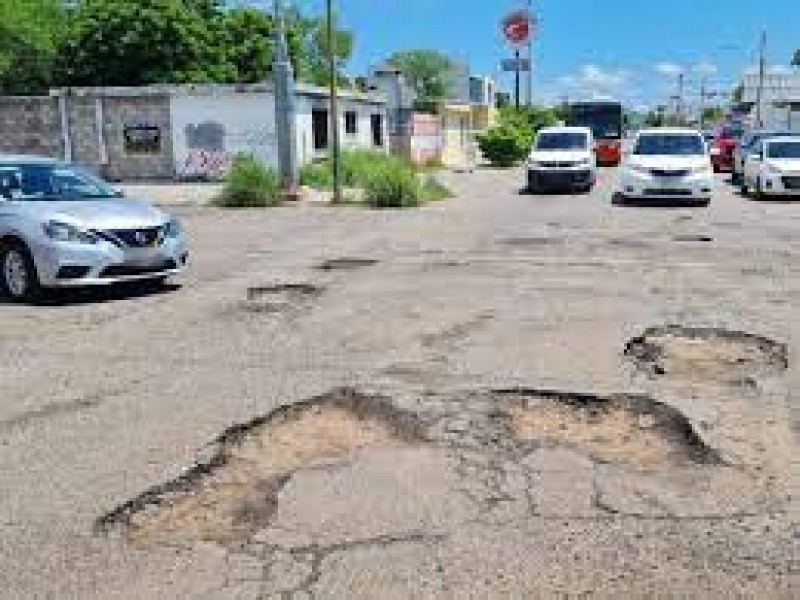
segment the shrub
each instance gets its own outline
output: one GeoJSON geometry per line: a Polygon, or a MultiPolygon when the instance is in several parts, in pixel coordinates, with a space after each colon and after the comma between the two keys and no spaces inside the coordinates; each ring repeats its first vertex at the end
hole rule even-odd
{"type": "Polygon", "coordinates": [[[494,167],[512,167],[529,155],[533,139],[532,131],[527,126],[517,127],[506,124],[502,124],[476,136],[478,145],[483,155],[494,167]]]}
{"type": "Polygon", "coordinates": [[[281,200],[281,191],[280,178],[274,169],[263,164],[251,155],[240,154],[234,158],[223,188],[221,192],[214,202],[217,206],[228,207],[261,207],[277,205],[281,200]]]}
{"type": "Polygon", "coordinates": [[[439,181],[434,176],[426,176],[422,183],[421,196],[425,202],[434,202],[453,197],[452,191],[439,181]]]}
{"type": "Polygon", "coordinates": [[[398,208],[418,206],[422,201],[422,187],[416,173],[408,166],[399,161],[389,161],[379,166],[369,174],[364,185],[364,202],[373,208],[398,208]]]}
{"type": "Polygon", "coordinates": [[[330,165],[326,160],[318,163],[311,163],[304,165],[300,168],[299,175],[300,184],[309,187],[320,190],[324,190],[332,188],[333,184],[333,173],[330,165]]]}

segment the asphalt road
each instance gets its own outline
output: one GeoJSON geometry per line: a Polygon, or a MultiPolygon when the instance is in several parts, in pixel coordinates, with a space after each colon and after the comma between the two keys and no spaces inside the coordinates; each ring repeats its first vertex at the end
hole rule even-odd
{"type": "Polygon", "coordinates": [[[480,171],[449,176],[458,197],[420,210],[374,212],[351,207],[289,206],[267,211],[223,211],[186,204],[177,208],[191,233],[193,267],[178,287],[157,294],[128,289],[57,296],[45,307],[0,306],[0,598],[453,598],[550,597],[559,594],[623,597],[652,593],[709,597],[790,598],[797,529],[791,490],[796,467],[791,412],[799,406],[797,355],[800,260],[800,203],[756,203],[740,197],[722,181],[710,208],[642,208],[611,205],[612,171],[605,171],[598,189],[588,196],[521,195],[522,173],[480,171]]]}

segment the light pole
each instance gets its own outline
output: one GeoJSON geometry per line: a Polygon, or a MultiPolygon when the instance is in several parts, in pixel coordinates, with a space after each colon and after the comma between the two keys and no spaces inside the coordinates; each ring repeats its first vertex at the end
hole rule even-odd
{"type": "Polygon", "coordinates": [[[332,203],[340,203],[342,199],[341,186],[340,143],[339,132],[337,74],[336,47],[333,4],[333,0],[327,0],[326,6],[327,26],[327,48],[329,65],[330,89],[330,115],[332,134],[332,146],[331,157],[333,180],[333,192],[332,203]]]}

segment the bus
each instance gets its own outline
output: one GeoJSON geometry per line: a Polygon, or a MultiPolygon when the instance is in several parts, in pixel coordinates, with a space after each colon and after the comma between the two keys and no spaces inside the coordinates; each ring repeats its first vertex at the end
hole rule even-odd
{"type": "Polygon", "coordinates": [[[606,101],[596,101],[588,102],[571,103],[567,107],[565,122],[569,126],[589,127],[592,131],[595,139],[595,150],[598,164],[605,166],[616,166],[622,161],[622,145],[624,129],[624,111],[621,103],[606,101]]]}

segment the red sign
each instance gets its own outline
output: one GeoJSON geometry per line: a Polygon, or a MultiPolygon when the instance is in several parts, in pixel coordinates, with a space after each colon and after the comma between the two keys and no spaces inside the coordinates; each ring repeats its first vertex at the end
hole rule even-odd
{"type": "Polygon", "coordinates": [[[502,30],[504,35],[509,42],[514,45],[522,45],[528,42],[532,34],[533,24],[531,16],[527,10],[520,10],[511,13],[502,21],[502,30]]]}

